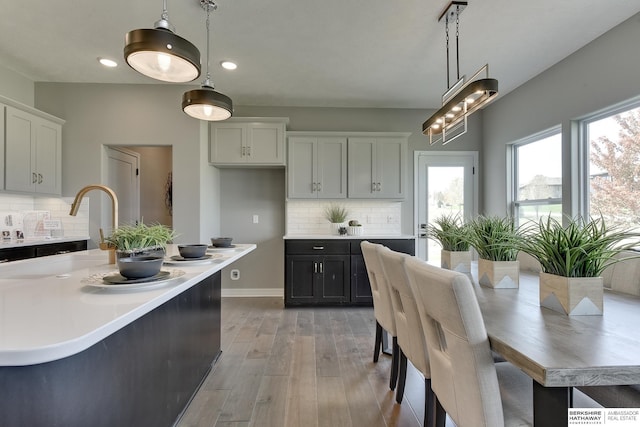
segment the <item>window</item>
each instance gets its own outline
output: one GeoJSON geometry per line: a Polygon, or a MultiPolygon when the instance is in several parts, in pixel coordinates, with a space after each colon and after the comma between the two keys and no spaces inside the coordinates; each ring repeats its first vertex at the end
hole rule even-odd
{"type": "Polygon", "coordinates": [[[623,226],[637,226],[640,221],[640,102],[636,101],[594,116],[582,122],[581,143],[586,155],[583,161],[587,166],[583,175],[584,201],[583,211],[592,217],[603,217],[607,225],[617,224],[623,226]]]}
{"type": "Polygon", "coordinates": [[[562,144],[560,128],[558,127],[524,139],[513,144],[511,148],[512,158],[512,186],[513,216],[518,226],[531,221],[538,222],[540,218],[551,215],[561,220],[562,212],[562,144]]]}

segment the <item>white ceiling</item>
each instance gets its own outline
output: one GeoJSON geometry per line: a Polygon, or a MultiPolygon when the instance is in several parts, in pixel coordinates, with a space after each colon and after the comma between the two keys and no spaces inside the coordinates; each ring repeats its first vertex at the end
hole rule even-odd
{"type": "MultiPolygon", "coordinates": [[[[436,21],[449,0],[217,0],[218,10],[212,13],[211,62],[212,79],[217,90],[231,97],[236,105],[437,108],[446,86],[445,25],[436,21]],[[232,72],[219,68],[222,59],[237,61],[239,68],[232,72]]],[[[0,0],[0,64],[38,82],[128,83],[159,83],[138,74],[127,66],[122,55],[125,33],[136,28],[151,28],[162,12],[162,0],[29,0],[0,0]],[[108,70],[96,62],[98,56],[114,58],[120,62],[117,68],[108,70]]],[[[460,19],[460,73],[470,75],[489,62],[491,77],[499,79],[500,94],[504,95],[623,21],[640,11],[640,0],[470,0],[460,19]]],[[[202,52],[202,60],[206,62],[205,14],[198,0],[168,0],[169,17],[178,34],[194,43],[202,52]]],[[[201,77],[184,87],[198,87],[201,77]]]]}

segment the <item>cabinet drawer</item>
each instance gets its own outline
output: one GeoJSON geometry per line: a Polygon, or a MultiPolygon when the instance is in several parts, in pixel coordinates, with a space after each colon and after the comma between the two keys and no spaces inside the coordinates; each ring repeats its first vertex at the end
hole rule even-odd
{"type": "Polygon", "coordinates": [[[35,251],[35,256],[39,257],[60,254],[85,250],[87,249],[87,242],[83,240],[84,241],[67,242],[51,244],[44,245],[40,246],[36,246],[35,251]]]}
{"type": "Polygon", "coordinates": [[[300,254],[350,254],[350,245],[349,241],[329,240],[287,240],[285,243],[285,255],[300,254]]]}
{"type": "Polygon", "coordinates": [[[392,250],[398,252],[406,253],[410,255],[415,255],[415,239],[364,239],[360,240],[352,240],[350,250],[352,255],[358,255],[362,254],[360,243],[364,240],[374,243],[382,244],[392,250]]]}

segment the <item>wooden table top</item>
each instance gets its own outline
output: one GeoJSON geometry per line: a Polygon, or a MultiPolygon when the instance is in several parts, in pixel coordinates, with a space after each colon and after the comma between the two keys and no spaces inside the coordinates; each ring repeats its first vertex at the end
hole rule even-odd
{"type": "Polygon", "coordinates": [[[494,289],[478,285],[476,271],[473,271],[474,285],[491,344],[492,349],[525,372],[541,385],[548,387],[566,387],[588,385],[609,385],[640,384],[640,298],[605,290],[604,301],[604,314],[600,316],[567,316],[539,306],[538,273],[520,272],[520,289],[494,289]]]}

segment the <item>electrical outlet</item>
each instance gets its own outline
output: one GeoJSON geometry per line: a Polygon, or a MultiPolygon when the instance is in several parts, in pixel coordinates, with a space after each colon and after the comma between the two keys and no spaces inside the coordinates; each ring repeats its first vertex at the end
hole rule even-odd
{"type": "Polygon", "coordinates": [[[230,276],[231,280],[239,280],[240,276],[240,273],[238,269],[233,269],[232,271],[231,269],[230,276]]]}
{"type": "Polygon", "coordinates": [[[259,222],[259,215],[255,214],[253,216],[253,224],[258,224],[259,222]]]}

